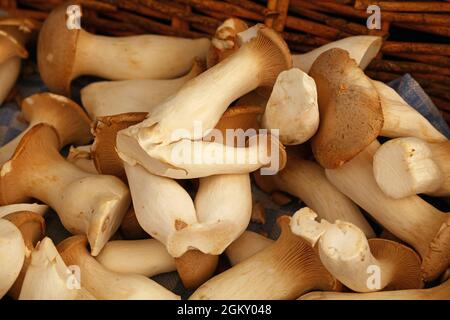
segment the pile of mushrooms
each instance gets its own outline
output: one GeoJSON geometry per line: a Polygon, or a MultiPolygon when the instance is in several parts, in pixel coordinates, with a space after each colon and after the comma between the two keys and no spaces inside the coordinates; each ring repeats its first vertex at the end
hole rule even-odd
{"type": "MultiPolygon", "coordinates": [[[[211,39],[185,39],[155,35],[107,37],[65,27],[67,7],[79,3],[70,1],[54,9],[43,24],[37,42],[37,58],[40,74],[49,91],[26,97],[21,104],[21,117],[29,124],[27,129],[0,149],[0,297],[27,300],[66,300],[181,299],[182,292],[173,292],[151,277],[176,272],[184,287],[191,290],[190,299],[450,299],[450,215],[419,196],[450,197],[450,144],[446,137],[390,87],[365,75],[364,69],[377,55],[384,40],[375,36],[358,36],[342,39],[301,55],[292,55],[280,34],[261,23],[251,26],[236,18],[226,20],[211,39]],[[284,206],[282,215],[273,217],[282,233],[276,239],[248,230],[253,217],[264,225],[269,196],[290,200],[298,198],[302,208],[290,215],[284,206]],[[81,89],[81,101],[71,101],[71,81],[83,74],[103,78],[81,89]],[[60,239],[53,238],[46,224],[50,215],[56,215],[70,236],[60,239]],[[265,192],[263,203],[255,196],[265,192]]],[[[28,58],[25,46],[39,26],[34,21],[0,18],[0,105],[19,75],[20,59],[28,58]]]]}

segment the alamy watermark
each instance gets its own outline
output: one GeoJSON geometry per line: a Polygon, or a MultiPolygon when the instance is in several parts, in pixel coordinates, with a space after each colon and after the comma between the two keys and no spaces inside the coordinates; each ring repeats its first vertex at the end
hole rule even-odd
{"type": "Polygon", "coordinates": [[[369,5],[367,8],[366,13],[371,14],[368,18],[366,24],[368,29],[372,30],[375,29],[380,30],[381,28],[381,10],[379,6],[375,5],[369,5]]]}
{"type": "Polygon", "coordinates": [[[174,130],[171,137],[172,141],[178,141],[171,151],[171,164],[182,166],[185,165],[203,165],[207,166],[212,165],[217,166],[238,165],[261,166],[261,175],[274,175],[280,170],[279,143],[279,130],[255,129],[227,129],[224,131],[216,129],[208,130],[207,132],[203,131],[202,122],[195,120],[193,130],[193,137],[204,137],[198,140],[190,140],[184,138],[192,136],[190,131],[185,129],[180,129],[174,130]]]}
{"type": "Polygon", "coordinates": [[[81,28],[81,23],[82,11],[80,6],[78,5],[71,5],[67,7],[66,13],[67,17],[66,24],[67,29],[72,30],[80,30],[81,28]]]}

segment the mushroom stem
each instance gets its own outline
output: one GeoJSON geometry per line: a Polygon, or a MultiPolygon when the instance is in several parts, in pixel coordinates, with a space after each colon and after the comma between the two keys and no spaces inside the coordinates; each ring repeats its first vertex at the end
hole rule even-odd
{"type": "Polygon", "coordinates": [[[67,98],[49,93],[40,93],[29,97],[24,100],[21,107],[24,118],[29,122],[29,127],[8,143],[0,148],[0,164],[3,164],[10,159],[16,149],[18,144],[31,128],[40,123],[47,123],[55,128],[59,136],[62,147],[68,144],[72,144],[83,145],[89,142],[92,138],[90,131],[90,120],[79,105],[67,98]]]}
{"type": "Polygon", "coordinates": [[[88,145],[86,146],[74,147],[72,146],[70,147],[69,154],[66,159],[73,164],[82,170],[92,174],[99,174],[98,170],[96,169],[94,161],[91,150],[93,145],[88,145]]]}
{"type": "Polygon", "coordinates": [[[352,36],[332,42],[304,54],[297,55],[293,55],[293,66],[299,68],[308,74],[311,67],[319,55],[328,50],[334,48],[338,48],[343,49],[349,52],[351,58],[355,60],[362,69],[365,69],[368,65],[378,53],[382,45],[382,38],[377,36],[352,36]]]}
{"type": "Polygon", "coordinates": [[[41,29],[38,45],[38,63],[42,78],[51,91],[66,95],[70,94],[70,84],[72,80],[82,75],[91,75],[113,80],[148,79],[171,79],[187,73],[196,57],[205,60],[211,43],[207,38],[195,39],[186,39],[156,35],[145,35],[125,37],[108,37],[91,34],[82,29],[76,28],[71,30],[66,27],[67,22],[66,13],[69,6],[78,3],[71,1],[63,4],[53,10],[48,17],[41,29]]]}
{"type": "Polygon", "coordinates": [[[366,211],[385,228],[402,240],[411,245],[418,251],[422,258],[422,267],[425,281],[430,281],[434,279],[447,268],[450,262],[450,249],[449,245],[450,229],[450,216],[440,211],[417,196],[412,196],[401,199],[393,199],[384,194],[377,184],[373,174],[373,156],[381,145],[375,140],[371,145],[345,165],[338,169],[326,170],[327,178],[341,191],[366,211]]]}
{"type": "Polygon", "coordinates": [[[220,175],[200,179],[200,186],[195,201],[195,206],[189,194],[174,180],[154,175],[139,166],[131,166],[125,163],[125,168],[130,186],[134,206],[137,218],[143,229],[153,237],[166,245],[169,253],[174,257],[178,258],[191,249],[197,249],[206,254],[220,255],[237,237],[244,232],[250,220],[252,206],[249,174],[235,175],[220,175]],[[150,196],[153,201],[147,201],[150,196]]]}
{"type": "Polygon", "coordinates": [[[359,227],[369,239],[375,237],[375,233],[357,206],[345,195],[338,190],[334,185],[330,183],[325,175],[324,169],[316,163],[312,161],[302,159],[294,153],[295,149],[288,152],[288,160],[285,168],[274,176],[263,176],[258,173],[254,174],[257,185],[264,191],[269,193],[278,190],[291,194],[301,199],[305,204],[316,212],[321,219],[326,219],[332,223],[337,220],[347,221],[352,223],[359,227]]]}
{"type": "Polygon", "coordinates": [[[450,141],[438,142],[427,142],[417,138],[409,137],[407,138],[400,138],[391,140],[382,145],[375,154],[373,164],[374,175],[378,185],[385,194],[396,199],[402,198],[417,194],[423,193],[434,196],[450,196],[450,141]]]}
{"type": "Polygon", "coordinates": [[[20,293],[19,300],[76,300],[88,298],[95,299],[90,293],[80,286],[79,279],[71,278],[75,276],[69,268],[67,267],[50,238],[46,237],[38,244],[31,254],[31,260],[24,279],[22,288],[20,293]]]}
{"type": "Polygon", "coordinates": [[[319,223],[315,221],[317,214],[306,208],[298,211],[291,220],[291,229],[293,233],[313,241],[313,246],[318,240],[318,249],[320,258],[326,269],[335,277],[346,286],[356,292],[365,292],[378,291],[384,289],[414,289],[423,287],[420,267],[421,259],[412,249],[395,242],[382,239],[372,239],[368,241],[362,231],[353,224],[338,220],[331,224],[323,220],[319,223]]]}
{"type": "Polygon", "coordinates": [[[14,283],[19,275],[22,268],[26,253],[26,249],[22,235],[19,229],[12,223],[4,219],[0,219],[0,261],[2,261],[2,266],[0,269],[0,298],[2,298],[8,291],[14,283]]]}
{"type": "Polygon", "coordinates": [[[15,204],[3,206],[0,206],[0,218],[2,218],[12,213],[25,211],[35,213],[42,216],[46,213],[49,208],[47,205],[44,205],[35,203],[33,204],[24,203],[22,204],[15,204]]]}
{"type": "Polygon", "coordinates": [[[304,143],[312,137],[316,132],[319,126],[319,111],[317,99],[317,90],[314,80],[298,68],[293,68],[279,74],[270,97],[268,101],[262,121],[263,127],[269,129],[278,129],[280,133],[280,141],[285,145],[295,145],[304,143]]]}
{"type": "Polygon", "coordinates": [[[139,274],[147,277],[151,277],[160,274],[175,271],[176,269],[174,258],[169,255],[164,245],[155,239],[146,239],[142,240],[111,241],[107,243],[101,252],[96,258],[98,262],[111,271],[119,273],[130,274],[139,274]]]}
{"type": "Polygon", "coordinates": [[[195,201],[195,206],[189,194],[174,180],[154,175],[150,173],[138,165],[132,166],[125,163],[125,168],[129,183],[137,219],[144,230],[153,237],[165,245],[170,255],[176,258],[177,269],[185,284],[190,287],[195,287],[208,279],[216,269],[217,258],[228,246],[232,242],[244,232],[250,220],[252,203],[249,174],[235,175],[219,175],[200,179],[200,186],[195,201]],[[150,196],[153,201],[147,201],[150,196]],[[190,251],[200,251],[195,253],[190,251]]]}
{"type": "Polygon", "coordinates": [[[96,82],[87,86],[81,90],[81,97],[83,105],[92,119],[125,113],[138,112],[150,112],[157,106],[172,95],[176,93],[185,83],[194,78],[204,71],[204,67],[202,66],[200,61],[196,60],[190,72],[186,75],[177,79],[167,80],[141,79],[118,81],[112,81],[96,82]]]}
{"type": "Polygon", "coordinates": [[[426,289],[404,290],[367,293],[348,293],[326,292],[312,292],[299,298],[299,300],[450,300],[450,280],[447,280],[446,282],[438,286],[432,288],[426,289]]]}
{"type": "Polygon", "coordinates": [[[60,143],[56,131],[50,126],[46,124],[39,124],[31,129],[22,139],[12,159],[2,166],[0,177],[0,204],[8,204],[25,202],[32,198],[40,200],[52,207],[58,214],[63,224],[68,231],[74,234],[87,234],[90,242],[93,255],[97,255],[103,246],[116,231],[131,202],[128,189],[124,183],[114,176],[94,175],[83,171],[67,161],[59,153],[60,143]]]}
{"type": "MultiPolygon", "coordinates": [[[[214,142],[201,140],[195,141],[184,139],[167,145],[163,145],[143,151],[134,138],[124,135],[121,130],[117,136],[117,151],[120,158],[130,165],[140,165],[153,174],[174,179],[191,179],[219,175],[243,174],[252,172],[264,167],[262,170],[266,170],[272,174],[282,169],[285,164],[285,154],[284,147],[275,136],[268,134],[251,135],[248,141],[248,147],[238,147],[226,144],[222,141],[214,142]]],[[[231,134],[242,142],[246,137],[241,129],[231,134]]],[[[214,137],[223,138],[223,134],[216,129],[214,137]]]]}
{"type": "Polygon", "coordinates": [[[104,267],[90,255],[87,249],[87,240],[85,236],[79,235],[67,239],[58,245],[58,250],[66,265],[75,265],[79,267],[81,272],[81,285],[91,293],[98,299],[105,300],[135,300],[139,299],[152,300],[156,299],[161,300],[167,300],[180,299],[180,297],[174,294],[154,281],[144,276],[135,274],[123,274],[110,271],[104,267]]]}
{"type": "Polygon", "coordinates": [[[272,244],[274,241],[266,237],[254,232],[250,231],[246,231],[228,247],[225,252],[232,266],[236,265],[241,262],[253,256],[257,253],[263,250],[272,244]]]}
{"type": "Polygon", "coordinates": [[[81,29],[78,36],[77,50],[75,60],[74,78],[81,75],[95,75],[107,79],[115,80],[136,79],[172,79],[186,74],[192,66],[192,62],[196,57],[205,60],[210,46],[210,40],[205,38],[197,39],[187,39],[156,35],[145,35],[125,37],[108,37],[91,34],[81,29]],[[134,49],[130,53],[130,48],[134,49]]]}
{"type": "Polygon", "coordinates": [[[4,219],[13,223],[20,231],[22,235],[26,249],[25,258],[21,271],[14,284],[11,288],[8,293],[12,298],[17,300],[19,297],[25,275],[29,266],[32,253],[37,243],[44,237],[45,231],[45,222],[43,217],[33,212],[16,212],[4,217],[4,219]]]}
{"type": "Polygon", "coordinates": [[[429,141],[443,141],[447,140],[445,136],[434,127],[428,120],[412,107],[393,89],[387,85],[379,81],[371,80],[372,83],[379,95],[383,113],[384,123],[380,135],[393,138],[400,137],[417,137],[429,141]]]}
{"type": "Polygon", "coordinates": [[[13,57],[8,60],[0,65],[0,107],[14,86],[20,73],[21,63],[21,58],[17,57],[13,57]]]}
{"type": "Polygon", "coordinates": [[[127,162],[132,163],[136,161],[150,171],[152,166],[146,164],[161,156],[155,155],[156,151],[182,139],[199,140],[208,134],[216,125],[230,104],[238,98],[258,87],[272,86],[280,72],[291,67],[291,59],[288,47],[281,37],[274,31],[260,24],[259,24],[248,30],[252,32],[247,41],[236,53],[184,85],[178,93],[164,103],[158,106],[146,120],[139,124],[120,131],[117,138],[117,148],[127,162]],[[197,130],[200,123],[202,130],[197,130]]]}
{"type": "Polygon", "coordinates": [[[214,277],[197,289],[189,299],[194,300],[209,300],[222,299],[227,300],[231,299],[236,300],[256,299],[260,300],[273,299],[294,299],[301,295],[314,289],[323,290],[335,290],[338,286],[336,281],[323,266],[313,248],[303,239],[292,234],[289,227],[289,217],[283,216],[278,221],[281,231],[281,237],[274,243],[253,256],[236,265],[230,269],[214,277]]]}

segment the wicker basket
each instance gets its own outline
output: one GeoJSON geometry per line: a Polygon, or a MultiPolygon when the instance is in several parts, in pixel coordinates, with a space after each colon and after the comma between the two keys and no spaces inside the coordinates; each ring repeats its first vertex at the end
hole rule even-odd
{"type": "MultiPolygon", "coordinates": [[[[227,0],[223,1],[209,0],[80,0],[84,10],[83,23],[89,31],[107,35],[122,36],[149,33],[186,37],[196,37],[211,36],[222,21],[230,17],[238,17],[250,23],[262,22],[282,33],[293,52],[305,52],[334,40],[353,35],[362,34],[381,35],[385,40],[381,53],[367,68],[367,73],[370,77],[386,82],[394,79],[405,73],[410,73],[424,88],[442,112],[446,120],[450,123],[450,45],[446,44],[450,36],[450,2],[446,1],[422,2],[396,1],[348,0],[227,0]],[[374,3],[379,5],[381,10],[381,30],[369,30],[365,25],[370,14],[366,12],[368,5],[374,3]]],[[[24,16],[44,20],[50,10],[64,1],[60,0],[0,0],[0,8],[15,16],[24,16]]]]}

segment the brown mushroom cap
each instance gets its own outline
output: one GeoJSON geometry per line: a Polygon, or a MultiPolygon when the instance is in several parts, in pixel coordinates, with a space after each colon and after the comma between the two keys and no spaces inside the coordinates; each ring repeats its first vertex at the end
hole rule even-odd
{"type": "Polygon", "coordinates": [[[141,227],[137,219],[133,206],[132,205],[125,215],[120,226],[120,233],[125,240],[137,240],[146,239],[150,238],[149,234],[141,227]]]}
{"type": "Polygon", "coordinates": [[[0,46],[3,50],[0,50],[0,64],[15,56],[22,58],[28,58],[28,53],[25,47],[26,43],[32,38],[39,26],[38,22],[27,18],[0,18],[0,46]]]}
{"type": "Polygon", "coordinates": [[[430,281],[435,279],[442,273],[450,266],[450,214],[447,213],[448,218],[442,225],[440,229],[432,241],[429,246],[428,254],[423,258],[422,267],[423,277],[426,281],[430,281]]]}
{"type": "Polygon", "coordinates": [[[292,68],[293,63],[289,48],[281,36],[274,30],[264,25],[259,24],[258,35],[250,41],[251,43],[248,49],[258,52],[258,58],[263,64],[262,68],[264,75],[254,75],[261,77],[261,86],[264,91],[267,87],[271,89],[275,83],[278,76],[281,72],[292,68]],[[272,57],[269,60],[268,57],[272,57]]]}
{"type": "Polygon", "coordinates": [[[61,147],[69,144],[82,145],[88,144],[92,140],[92,135],[90,129],[91,122],[88,116],[78,104],[67,98],[49,93],[37,93],[23,100],[21,107],[23,114],[26,120],[37,119],[41,122],[47,123],[53,126],[57,131],[61,141],[61,147]]]}
{"type": "Polygon", "coordinates": [[[184,286],[189,289],[195,289],[197,288],[212,277],[217,267],[219,258],[218,256],[214,255],[205,254],[197,250],[189,250],[183,255],[179,258],[175,259],[176,268],[184,286]]]}
{"type": "MultiPolygon", "coordinates": [[[[32,212],[23,211],[10,214],[4,217],[4,219],[8,220],[14,224],[20,231],[22,235],[28,252],[33,251],[37,243],[44,238],[45,232],[45,221],[42,216],[32,212]]],[[[10,289],[8,293],[13,299],[17,300],[19,297],[25,275],[31,260],[31,255],[27,257],[26,256],[23,264],[22,269],[14,284],[10,289]]]]}
{"type": "Polygon", "coordinates": [[[33,188],[35,183],[34,179],[30,179],[35,173],[44,170],[53,162],[55,157],[61,157],[59,153],[59,149],[61,145],[57,132],[54,128],[46,124],[41,123],[30,129],[21,140],[14,154],[10,160],[2,166],[0,176],[0,205],[3,205],[26,202],[31,200],[27,192],[29,188],[33,188]]]}
{"type": "Polygon", "coordinates": [[[70,1],[62,4],[51,12],[43,25],[39,36],[38,45],[38,64],[40,73],[43,80],[49,89],[53,92],[64,95],[69,96],[71,91],[70,87],[73,76],[72,72],[74,67],[77,47],[77,43],[80,32],[79,29],[70,30],[66,27],[67,15],[66,11],[68,6],[78,4],[78,1],[70,1]]]}
{"type": "Polygon", "coordinates": [[[141,122],[146,118],[148,113],[138,112],[140,113],[128,113],[111,116],[102,117],[98,118],[93,127],[93,131],[95,136],[95,142],[92,148],[92,154],[96,168],[100,173],[115,176],[126,182],[127,180],[122,161],[117,154],[116,149],[116,138],[119,131],[141,122]]]}
{"type": "Polygon", "coordinates": [[[320,112],[320,126],[318,132],[312,139],[312,148],[317,161],[324,167],[328,169],[336,169],[354,157],[372,143],[380,133],[383,126],[383,115],[380,100],[377,92],[370,80],[358,66],[355,60],[351,59],[348,52],[341,49],[335,48],[322,53],[313,64],[310,71],[310,76],[316,81],[318,92],[318,100],[320,112]]]}
{"type": "Polygon", "coordinates": [[[421,266],[421,258],[415,251],[406,246],[390,240],[374,238],[368,240],[370,249],[374,257],[379,261],[389,263],[391,262],[394,269],[392,280],[383,290],[394,290],[417,289],[422,288],[423,284],[421,266]]]}

